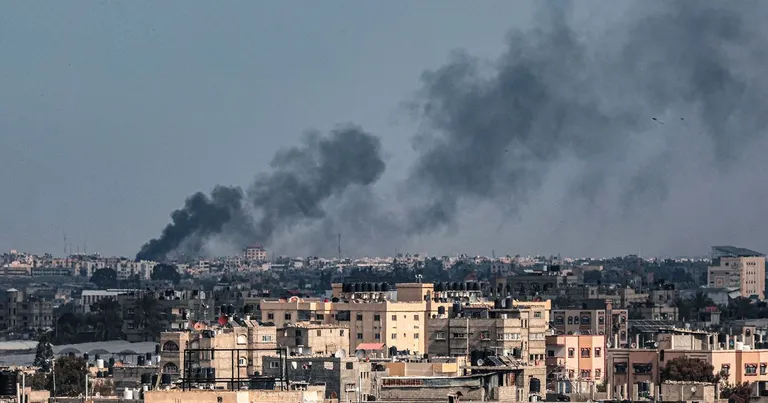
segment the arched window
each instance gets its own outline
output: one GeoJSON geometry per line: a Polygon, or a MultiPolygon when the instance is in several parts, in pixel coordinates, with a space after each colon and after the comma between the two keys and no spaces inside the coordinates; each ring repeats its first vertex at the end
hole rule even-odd
{"type": "Polygon", "coordinates": [[[172,352],[179,351],[179,345],[172,341],[167,341],[163,346],[163,351],[167,351],[172,352]]]}
{"type": "Polygon", "coordinates": [[[237,344],[242,345],[248,344],[247,343],[247,338],[246,336],[241,334],[237,336],[237,344]]]}
{"type": "Polygon", "coordinates": [[[247,359],[244,357],[240,357],[238,360],[238,365],[241,367],[247,366],[247,359]]]}
{"type": "Polygon", "coordinates": [[[166,364],[163,368],[163,373],[171,374],[175,374],[178,373],[178,368],[176,364],[171,362],[166,364]]]}

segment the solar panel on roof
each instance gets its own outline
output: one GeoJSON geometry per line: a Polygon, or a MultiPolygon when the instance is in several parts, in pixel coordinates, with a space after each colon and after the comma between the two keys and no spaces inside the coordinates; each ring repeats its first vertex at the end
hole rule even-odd
{"type": "Polygon", "coordinates": [[[493,356],[489,357],[487,357],[487,361],[489,361],[495,366],[505,366],[497,357],[493,356]]]}

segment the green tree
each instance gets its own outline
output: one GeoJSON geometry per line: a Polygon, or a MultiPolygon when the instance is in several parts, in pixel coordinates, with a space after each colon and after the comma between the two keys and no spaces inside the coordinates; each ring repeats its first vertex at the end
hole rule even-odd
{"type": "MultiPolygon", "coordinates": [[[[75,397],[85,393],[85,378],[88,371],[87,364],[84,358],[75,356],[62,356],[55,360],[55,368],[56,396],[62,396],[75,397]]],[[[48,383],[52,385],[52,376],[48,383]]]]}
{"type": "Polygon", "coordinates": [[[661,369],[661,375],[662,381],[678,381],[715,383],[719,382],[719,376],[715,375],[714,367],[706,361],[694,358],[682,357],[678,357],[671,360],[667,361],[666,365],[661,369]]]}
{"type": "Polygon", "coordinates": [[[33,364],[41,369],[42,371],[47,372],[50,370],[51,362],[54,356],[48,333],[44,333],[39,336],[35,357],[33,364]]]}
{"type": "Polygon", "coordinates": [[[94,331],[95,339],[100,341],[117,340],[122,339],[124,335],[122,331],[122,307],[114,298],[106,298],[98,301],[91,306],[91,313],[88,317],[88,321],[94,331]]]}
{"type": "Polygon", "coordinates": [[[169,264],[162,263],[154,266],[150,278],[153,280],[164,280],[173,282],[174,284],[178,284],[181,279],[181,275],[179,274],[177,266],[169,264]]]}
{"type": "Polygon", "coordinates": [[[101,288],[113,288],[117,286],[118,282],[117,276],[117,272],[110,268],[103,268],[95,271],[89,281],[101,288]]]}
{"type": "Polygon", "coordinates": [[[82,277],[87,277],[87,272],[88,272],[87,268],[83,267],[82,266],[79,270],[79,275],[82,277]]]}
{"type": "Polygon", "coordinates": [[[749,382],[745,382],[740,384],[728,385],[723,388],[721,392],[721,399],[727,399],[736,403],[745,403],[749,402],[752,395],[752,386],[749,382]]]}
{"type": "Polygon", "coordinates": [[[83,327],[85,323],[84,317],[78,314],[68,312],[61,315],[58,319],[55,326],[55,342],[58,344],[63,344],[83,342],[83,327]]]}
{"type": "Polygon", "coordinates": [[[157,300],[152,294],[144,294],[136,301],[136,305],[134,317],[134,324],[140,331],[145,342],[146,341],[159,340],[160,333],[164,330],[163,323],[166,318],[157,300]]]}

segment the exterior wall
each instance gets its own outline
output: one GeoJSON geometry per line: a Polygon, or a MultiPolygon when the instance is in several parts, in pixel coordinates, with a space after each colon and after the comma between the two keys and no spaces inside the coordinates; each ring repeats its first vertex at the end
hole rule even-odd
{"type": "Polygon", "coordinates": [[[207,391],[197,390],[191,391],[169,390],[167,391],[157,390],[144,393],[144,403],[254,403],[269,402],[282,403],[287,402],[322,401],[314,391],[268,391],[262,390],[240,391],[207,391]]]}
{"type": "Polygon", "coordinates": [[[603,383],[607,377],[605,366],[607,349],[605,336],[595,335],[574,335],[570,336],[547,336],[547,366],[548,372],[555,375],[553,381],[568,381],[572,384],[576,384],[574,392],[584,393],[589,391],[591,385],[603,383]]]}
{"type": "Polygon", "coordinates": [[[290,353],[296,352],[300,355],[323,355],[328,356],[335,353],[339,350],[343,350],[347,353],[350,353],[349,336],[347,327],[338,325],[322,325],[305,323],[288,326],[277,331],[277,342],[280,347],[288,347],[290,353]],[[298,351],[301,346],[301,352],[298,351]]]}
{"type": "Polygon", "coordinates": [[[429,355],[456,356],[464,356],[473,350],[484,351],[491,351],[501,355],[516,355],[523,360],[534,364],[539,360],[543,366],[545,351],[545,336],[548,329],[548,324],[542,316],[536,319],[536,311],[511,311],[510,315],[518,316],[507,319],[480,319],[474,318],[428,319],[428,351],[429,355]]]}
{"type": "Polygon", "coordinates": [[[161,349],[159,366],[161,373],[170,374],[173,381],[178,380],[181,376],[185,367],[185,360],[184,352],[188,345],[189,341],[190,333],[186,332],[163,332],[160,336],[160,343],[161,349]]]}
{"type": "Polygon", "coordinates": [[[755,256],[751,257],[721,257],[717,259],[713,265],[708,268],[708,283],[709,287],[719,288],[730,287],[738,287],[742,296],[747,297],[752,295],[756,295],[761,299],[765,299],[765,257],[761,256],[755,256]]]}
{"type": "MultiPolygon", "coordinates": [[[[360,384],[363,394],[370,394],[371,364],[358,361],[354,358],[322,357],[290,357],[287,361],[287,377],[293,382],[301,381],[311,383],[325,383],[325,399],[343,398],[348,391],[356,389],[360,384]]],[[[278,377],[282,371],[280,357],[264,357],[262,365],[264,369],[264,375],[278,377]]]]}
{"type": "Polygon", "coordinates": [[[430,379],[426,379],[414,377],[405,378],[388,377],[380,379],[378,400],[387,400],[410,401],[426,400],[431,401],[441,400],[446,401],[449,394],[454,394],[461,393],[461,400],[481,401],[485,400],[485,395],[480,378],[447,378],[443,381],[439,382],[429,383],[430,379]]]}
{"type": "Polygon", "coordinates": [[[679,382],[670,382],[661,385],[661,393],[665,401],[689,401],[712,402],[719,400],[716,396],[716,386],[709,384],[679,382]]]}
{"type": "Polygon", "coordinates": [[[259,305],[262,321],[274,323],[278,328],[283,328],[287,325],[299,322],[312,321],[327,324],[347,326],[349,330],[349,343],[351,352],[361,343],[383,343],[386,348],[394,346],[399,350],[409,350],[414,353],[422,353],[426,351],[425,332],[427,318],[437,314],[437,307],[447,305],[431,301],[397,302],[385,300],[361,302],[342,301],[336,302],[295,298],[290,300],[274,301],[262,300],[259,305]]]}
{"type": "Polygon", "coordinates": [[[608,397],[612,399],[620,399],[639,400],[640,389],[645,388],[649,390],[651,395],[656,395],[655,391],[659,377],[659,359],[657,350],[646,350],[614,349],[608,351],[606,364],[608,397]]]}
{"type": "Polygon", "coordinates": [[[584,334],[599,335],[607,335],[607,341],[613,346],[622,346],[628,344],[628,311],[624,309],[600,309],[596,310],[580,309],[563,309],[561,310],[552,310],[551,314],[553,326],[558,335],[584,334]]]}

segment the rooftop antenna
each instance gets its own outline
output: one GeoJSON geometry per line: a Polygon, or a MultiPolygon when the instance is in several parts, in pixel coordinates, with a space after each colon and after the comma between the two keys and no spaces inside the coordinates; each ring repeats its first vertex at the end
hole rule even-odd
{"type": "Polygon", "coordinates": [[[67,252],[67,237],[65,233],[64,234],[63,236],[64,240],[64,244],[63,253],[66,258],[67,252]]]}
{"type": "Polygon", "coordinates": [[[338,260],[341,261],[341,233],[338,233],[338,260]]]}

